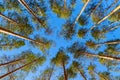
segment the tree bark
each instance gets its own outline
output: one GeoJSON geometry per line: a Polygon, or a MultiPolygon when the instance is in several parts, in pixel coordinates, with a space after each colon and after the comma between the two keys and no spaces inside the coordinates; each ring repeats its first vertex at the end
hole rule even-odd
{"type": "Polygon", "coordinates": [[[77,68],[80,74],[84,80],[87,80],[83,73],[81,72],[79,68],[77,68]]]}
{"type": "Polygon", "coordinates": [[[29,4],[28,6],[24,0],[18,0],[20,3],[21,4],[34,16],[37,21],[41,24],[43,23],[36,15],[33,10],[29,7],[29,4]]]}
{"type": "Polygon", "coordinates": [[[39,41],[39,42],[27,37],[23,36],[20,35],[9,30],[5,29],[1,27],[0,28],[0,32],[2,32],[2,33],[10,35],[23,39],[33,42],[40,45],[43,45],[44,43],[39,41]]]}
{"type": "Polygon", "coordinates": [[[91,15],[92,17],[92,15],[95,11],[100,5],[102,2],[102,0],[100,0],[100,1],[91,12],[91,13],[87,15],[88,18],[84,21],[86,22],[91,15]]]}
{"type": "Polygon", "coordinates": [[[85,54],[87,56],[100,58],[108,60],[113,60],[120,61],[120,58],[116,57],[107,56],[95,54],[93,54],[85,52],[86,53],[82,53],[85,54]]]}
{"type": "Polygon", "coordinates": [[[14,20],[9,18],[1,13],[0,12],[0,16],[9,21],[12,23],[19,24],[14,20]]]}
{"type": "MultiPolygon", "coordinates": [[[[91,0],[88,0],[84,5],[82,9],[79,13],[73,24],[74,25],[75,25],[83,12],[90,1],[91,0]]],[[[74,27],[74,26],[73,25],[73,27],[74,27]]]]}
{"type": "Polygon", "coordinates": [[[99,21],[93,26],[89,29],[91,30],[94,29],[96,26],[97,25],[104,21],[105,20],[114,13],[118,10],[120,9],[120,6],[118,6],[106,16],[99,21]]]}
{"type": "Polygon", "coordinates": [[[14,44],[0,44],[0,47],[3,47],[14,46],[14,44]]]}
{"type": "Polygon", "coordinates": [[[104,76],[100,75],[95,71],[94,70],[95,75],[96,73],[97,75],[105,80],[107,80],[104,76]]]}
{"type": "Polygon", "coordinates": [[[53,73],[53,72],[55,65],[54,67],[53,65],[52,70],[48,78],[48,80],[50,80],[53,73]]]}
{"type": "Polygon", "coordinates": [[[120,40],[116,40],[118,41],[110,41],[98,43],[94,44],[97,46],[105,44],[107,45],[112,44],[119,44],[120,42],[120,40]]]}
{"type": "Polygon", "coordinates": [[[106,16],[97,23],[98,24],[100,24],[102,22],[114,13],[118,10],[120,9],[120,6],[118,6],[106,16]]]}
{"type": "Polygon", "coordinates": [[[66,72],[64,60],[62,64],[62,65],[64,73],[64,80],[68,80],[67,73],[66,72]]]}
{"type": "Polygon", "coordinates": [[[9,72],[1,76],[0,75],[0,79],[1,79],[17,71],[21,69],[34,63],[35,61],[36,63],[39,59],[40,58],[36,59],[20,67],[15,69],[15,70],[9,72]]]}
{"type": "Polygon", "coordinates": [[[66,1],[67,0],[64,0],[64,10],[66,10],[66,5],[67,7],[66,1]]]}
{"type": "Polygon", "coordinates": [[[106,12],[118,2],[118,0],[116,0],[104,11],[106,12]]]}
{"type": "Polygon", "coordinates": [[[12,63],[18,62],[23,60],[25,59],[16,59],[18,60],[14,60],[4,63],[0,64],[0,66],[4,66],[10,64],[14,64],[12,63]]]}

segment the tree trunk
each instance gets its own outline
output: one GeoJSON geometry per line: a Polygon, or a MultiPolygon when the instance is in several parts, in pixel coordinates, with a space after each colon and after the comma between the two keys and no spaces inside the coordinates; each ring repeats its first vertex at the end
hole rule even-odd
{"type": "Polygon", "coordinates": [[[0,66],[4,66],[10,64],[14,64],[12,63],[18,62],[23,60],[25,59],[19,59],[15,60],[12,60],[12,61],[0,64],[0,66]]]}
{"type": "Polygon", "coordinates": [[[66,10],[67,4],[66,5],[66,0],[64,0],[64,10],[66,10]]]}
{"type": "Polygon", "coordinates": [[[24,36],[22,36],[9,30],[5,29],[1,27],[0,28],[0,32],[2,32],[2,33],[10,35],[23,39],[33,42],[37,44],[41,45],[45,44],[42,42],[38,42],[30,38],[28,38],[24,36]]]}
{"type": "Polygon", "coordinates": [[[0,12],[0,16],[9,21],[12,23],[19,24],[14,20],[9,18],[1,13],[0,12]]]}
{"type": "Polygon", "coordinates": [[[79,13],[73,24],[75,25],[72,27],[74,27],[81,15],[90,1],[91,0],[88,0],[84,5],[82,9],[79,13]]]}
{"type": "Polygon", "coordinates": [[[33,11],[29,6],[29,4],[28,6],[24,0],[18,0],[20,3],[21,4],[34,16],[37,21],[41,24],[43,23],[36,15],[33,11]]]}
{"type": "Polygon", "coordinates": [[[48,80],[50,80],[53,73],[54,67],[53,65],[52,70],[48,78],[48,80]]]}
{"type": "Polygon", "coordinates": [[[99,21],[93,26],[89,29],[91,30],[94,29],[96,26],[97,25],[104,21],[105,20],[114,13],[118,10],[120,9],[120,6],[118,6],[106,16],[99,21]]]}
{"type": "Polygon", "coordinates": [[[68,80],[67,73],[66,72],[64,60],[62,64],[62,65],[64,73],[64,80],[68,80]]]}
{"type": "Polygon", "coordinates": [[[87,15],[88,18],[84,21],[86,22],[91,15],[92,17],[92,15],[95,11],[100,5],[102,2],[102,0],[100,0],[100,1],[91,12],[91,13],[87,15]]]}
{"type": "Polygon", "coordinates": [[[107,8],[106,9],[104,12],[106,12],[115,5],[118,1],[119,0],[116,0],[107,8]]]}
{"type": "Polygon", "coordinates": [[[49,76],[48,80],[50,80],[54,70],[55,65],[54,67],[53,65],[52,70],[49,76]]]}
{"type": "Polygon", "coordinates": [[[114,13],[118,10],[120,9],[120,6],[118,6],[106,16],[97,23],[98,24],[100,24],[102,22],[114,13]]]}
{"type": "Polygon", "coordinates": [[[81,72],[79,68],[77,68],[80,74],[84,80],[87,80],[83,73],[81,72]]]}
{"type": "Polygon", "coordinates": [[[103,79],[105,80],[109,80],[107,79],[103,76],[98,74],[97,72],[93,70],[93,72],[103,79]]]}
{"type": "Polygon", "coordinates": [[[0,44],[0,47],[5,47],[14,46],[14,44],[0,44]]]}
{"type": "Polygon", "coordinates": [[[94,45],[99,46],[105,44],[107,45],[112,44],[119,44],[120,42],[120,40],[115,40],[117,41],[109,41],[105,42],[97,43],[94,45]]]}
{"type": "Polygon", "coordinates": [[[40,58],[36,59],[20,67],[15,69],[15,70],[9,72],[1,76],[0,75],[0,79],[1,79],[17,71],[21,69],[34,63],[35,61],[36,63],[39,59],[40,58]]]}
{"type": "Polygon", "coordinates": [[[85,54],[87,56],[100,58],[108,60],[113,60],[120,61],[120,58],[108,56],[101,55],[88,53],[87,52],[82,54],[85,54]]]}

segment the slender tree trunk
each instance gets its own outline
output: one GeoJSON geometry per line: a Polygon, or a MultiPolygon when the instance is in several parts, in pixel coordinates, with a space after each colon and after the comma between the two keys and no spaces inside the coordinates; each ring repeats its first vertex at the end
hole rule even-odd
{"type": "Polygon", "coordinates": [[[95,71],[94,70],[92,71],[103,79],[105,80],[109,80],[107,79],[101,75],[100,75],[95,71]]]}
{"type": "Polygon", "coordinates": [[[117,41],[109,41],[105,42],[97,43],[94,45],[99,46],[104,44],[108,45],[109,44],[119,44],[120,42],[120,40],[115,40],[117,41]]]}
{"type": "Polygon", "coordinates": [[[81,72],[79,68],[77,68],[80,74],[84,80],[87,80],[83,73],[81,72]]]}
{"type": "Polygon", "coordinates": [[[33,10],[28,6],[30,5],[26,5],[28,4],[23,0],[18,0],[30,13],[34,16],[37,21],[41,24],[43,23],[36,15],[33,10]]]}
{"type": "Polygon", "coordinates": [[[33,64],[33,63],[38,61],[39,59],[40,58],[36,59],[20,67],[15,69],[15,70],[9,72],[1,76],[0,75],[0,79],[1,79],[17,71],[30,65],[33,64]]]}
{"type": "Polygon", "coordinates": [[[67,4],[66,5],[66,0],[64,0],[64,10],[66,10],[67,4]]]}
{"type": "Polygon", "coordinates": [[[89,17],[84,21],[86,22],[91,15],[92,17],[92,15],[95,11],[100,5],[102,2],[102,0],[100,0],[100,1],[91,12],[87,17],[89,17]]]}
{"type": "Polygon", "coordinates": [[[0,66],[4,66],[10,64],[12,64],[23,60],[25,59],[19,59],[15,60],[12,60],[12,61],[0,64],[0,66]]]}
{"type": "Polygon", "coordinates": [[[113,60],[120,61],[120,58],[108,56],[101,55],[88,53],[87,52],[82,54],[85,54],[87,56],[100,58],[108,60],[113,60]]]}
{"type": "Polygon", "coordinates": [[[62,65],[64,73],[64,80],[68,80],[68,79],[65,67],[64,60],[62,64],[62,65]]]}
{"type": "Polygon", "coordinates": [[[108,32],[120,27],[120,26],[115,26],[111,28],[106,31],[108,32]]]}
{"type": "MultiPolygon", "coordinates": [[[[13,76],[13,74],[9,75],[9,80],[15,80],[13,76]]],[[[7,65],[7,72],[11,72],[9,71],[11,70],[9,65],[7,65]]],[[[13,65],[10,66],[13,67],[13,65]]]]}
{"type": "Polygon", "coordinates": [[[50,80],[54,70],[54,66],[53,65],[52,70],[48,78],[48,80],[50,80]]]}
{"type": "Polygon", "coordinates": [[[114,13],[118,10],[120,9],[120,6],[118,6],[106,16],[97,23],[98,24],[100,24],[102,22],[114,13]]]}
{"type": "Polygon", "coordinates": [[[90,1],[91,0],[88,0],[84,5],[82,9],[79,13],[73,24],[73,28],[74,27],[81,15],[90,1]]]}
{"type": "Polygon", "coordinates": [[[116,0],[107,8],[106,9],[104,12],[106,12],[115,5],[118,1],[119,0],[116,0]]]}
{"type": "Polygon", "coordinates": [[[9,21],[12,23],[19,24],[14,20],[9,18],[1,13],[0,12],[0,16],[9,21]]]}
{"type": "Polygon", "coordinates": [[[0,47],[3,47],[14,46],[14,44],[0,44],[0,47]]]}
{"type": "Polygon", "coordinates": [[[94,29],[96,26],[97,25],[104,21],[105,20],[114,13],[120,9],[120,6],[118,6],[106,16],[99,21],[93,26],[92,26],[90,30],[94,29]]]}
{"type": "Polygon", "coordinates": [[[45,44],[42,42],[38,42],[30,38],[23,36],[20,35],[9,30],[5,29],[1,27],[0,28],[0,32],[2,32],[2,33],[10,35],[23,39],[33,42],[37,44],[41,45],[45,44]]]}

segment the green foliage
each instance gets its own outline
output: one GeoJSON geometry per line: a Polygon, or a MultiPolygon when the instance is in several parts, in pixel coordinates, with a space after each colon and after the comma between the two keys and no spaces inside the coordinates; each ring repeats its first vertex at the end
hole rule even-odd
{"type": "Polygon", "coordinates": [[[79,25],[82,26],[86,25],[87,23],[87,18],[85,16],[81,16],[78,20],[79,25]]]}
{"type": "Polygon", "coordinates": [[[120,10],[116,12],[109,17],[109,20],[113,22],[116,21],[120,21],[120,10]]]}
{"type": "Polygon", "coordinates": [[[89,0],[82,0],[83,3],[85,3],[89,0]]]}
{"type": "Polygon", "coordinates": [[[51,3],[51,9],[52,9],[54,13],[56,13],[58,17],[67,19],[71,14],[71,9],[69,8],[64,8],[63,6],[59,5],[59,4],[56,0],[55,2],[53,1],[53,4],[51,1],[53,0],[50,1],[51,3]]]}
{"type": "Polygon", "coordinates": [[[90,40],[86,42],[86,44],[89,48],[96,49],[97,48],[99,44],[98,45],[94,43],[96,42],[94,42],[90,40]]]}
{"type": "Polygon", "coordinates": [[[4,6],[0,4],[0,12],[4,12],[5,10],[4,6]]]}
{"type": "MultiPolygon", "coordinates": [[[[60,0],[23,0],[2,0],[2,3],[0,0],[0,10],[1,16],[0,14],[1,19],[0,28],[0,46],[1,54],[7,53],[11,50],[9,58],[4,59],[0,58],[0,70],[2,70],[2,74],[6,71],[5,75],[9,76],[3,79],[9,80],[12,74],[15,78],[16,76],[15,80],[20,79],[24,80],[29,72],[33,73],[38,71],[39,75],[35,80],[48,80],[52,76],[51,80],[56,78],[57,75],[58,80],[64,80],[66,74],[68,80],[77,79],[79,74],[84,79],[96,80],[98,75],[100,80],[115,80],[120,78],[111,78],[113,70],[115,73],[119,67],[119,58],[120,48],[119,50],[120,45],[112,45],[115,44],[119,44],[120,40],[115,37],[120,38],[116,34],[114,38],[110,37],[114,34],[107,33],[111,31],[114,33],[115,26],[118,25],[119,27],[119,22],[114,24],[106,27],[106,25],[111,25],[108,23],[113,23],[120,20],[120,10],[117,11],[108,18],[110,19],[105,19],[103,23],[99,24],[98,22],[103,19],[107,17],[106,15],[112,9],[111,4],[109,7],[109,4],[104,7],[105,1],[99,0],[101,1],[94,1],[90,0],[87,6],[80,9],[76,9],[82,5],[85,6],[88,0],[60,0]],[[101,66],[105,66],[109,72],[107,72],[104,70],[101,72],[96,69],[100,67],[96,65],[100,63],[101,66]],[[8,64],[5,63],[17,59],[21,59],[20,61],[8,64]],[[55,65],[55,69],[51,68],[51,64],[55,65]],[[78,12],[82,12],[80,11],[83,10],[82,14],[79,16],[78,12]],[[14,69],[19,69],[14,73],[13,75],[14,69]],[[19,67],[26,65],[23,69],[19,67]],[[98,58],[98,61],[90,59],[94,59],[98,58]],[[93,29],[89,26],[95,26],[93,29]],[[57,45],[52,46],[54,42],[57,45]],[[4,66],[1,65],[2,62],[4,62],[4,66]],[[55,74],[52,75],[53,69],[55,74]],[[100,2],[100,4],[96,9],[96,7],[100,2]],[[46,61],[47,61],[43,66],[42,64],[46,61]],[[65,49],[60,49],[61,46],[65,49]],[[27,47],[30,50],[26,51],[27,47]],[[89,78],[87,78],[87,75],[90,75],[89,78]],[[83,3],[77,3],[81,1],[83,3]],[[61,67],[63,70],[65,71],[61,71],[61,67]],[[107,9],[111,7],[110,10],[107,9]],[[108,11],[107,13],[103,11],[108,11]],[[75,25],[78,23],[80,25],[75,25]],[[16,56],[13,56],[13,52],[14,54],[16,56]],[[29,42],[24,41],[28,40],[29,42]],[[19,51],[19,54],[16,52],[19,51]],[[38,52],[38,54],[35,53],[38,52]],[[95,63],[95,65],[92,64],[95,63]],[[9,71],[8,68],[6,68],[9,67],[9,71]],[[46,54],[43,53],[48,53],[46,54]],[[47,69],[46,67],[47,64],[47,69]],[[86,69],[87,66],[87,71],[86,69]]],[[[36,75],[31,78],[36,77],[36,75]]],[[[109,2],[112,3],[112,1],[109,2]]],[[[115,4],[118,5],[118,3],[115,4]]]]}
{"type": "Polygon", "coordinates": [[[92,18],[93,22],[97,23],[100,19],[101,19],[99,15],[95,14],[92,14],[92,18]]]}
{"type": "Polygon", "coordinates": [[[59,51],[56,56],[56,57],[53,58],[52,61],[55,65],[60,66],[64,65],[62,64],[67,64],[67,62],[69,58],[69,56],[67,56],[63,50],[59,50],[59,51]]]}
{"type": "Polygon", "coordinates": [[[78,37],[82,38],[86,36],[85,35],[87,31],[88,30],[84,28],[80,28],[78,32],[78,37]]]}

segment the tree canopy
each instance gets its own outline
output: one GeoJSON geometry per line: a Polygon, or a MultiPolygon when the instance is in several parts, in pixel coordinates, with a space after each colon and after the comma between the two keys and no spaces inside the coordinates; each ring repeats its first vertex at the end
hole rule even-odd
{"type": "Polygon", "coordinates": [[[0,80],[120,80],[120,34],[119,36],[120,28],[120,0],[0,0],[0,80]]]}

